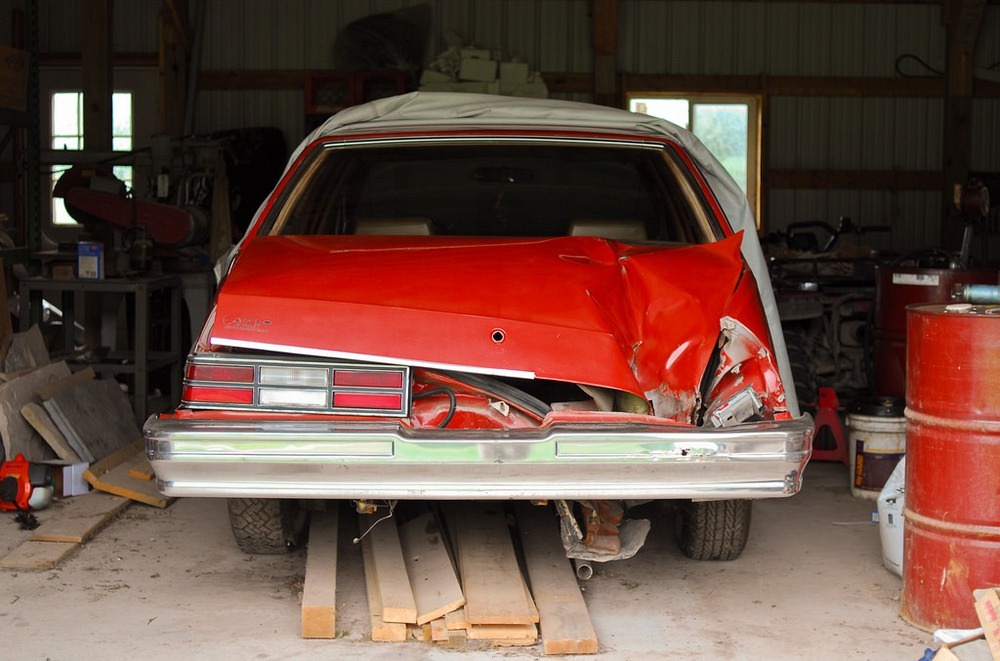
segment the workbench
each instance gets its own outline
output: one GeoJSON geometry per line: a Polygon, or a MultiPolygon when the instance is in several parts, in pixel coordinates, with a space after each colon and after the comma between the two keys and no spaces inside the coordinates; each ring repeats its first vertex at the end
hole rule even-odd
{"type": "Polygon", "coordinates": [[[168,370],[169,407],[179,403],[182,357],[181,349],[182,321],[181,300],[181,280],[176,275],[160,275],[151,277],[64,280],[45,278],[27,278],[20,282],[20,329],[24,331],[42,320],[43,298],[47,297],[61,311],[63,347],[71,368],[80,369],[89,366],[101,377],[125,376],[130,388],[129,395],[138,423],[142,424],[150,412],[150,376],[161,370],[168,370]],[[78,299],[98,301],[101,309],[101,344],[109,347],[106,353],[102,349],[91,353],[97,358],[85,361],[77,350],[76,332],[79,321],[77,313],[78,299]],[[169,311],[167,315],[165,333],[160,333],[163,320],[153,320],[151,302],[157,296],[169,296],[169,311]],[[132,318],[125,338],[118,337],[119,318],[123,301],[132,318]]]}

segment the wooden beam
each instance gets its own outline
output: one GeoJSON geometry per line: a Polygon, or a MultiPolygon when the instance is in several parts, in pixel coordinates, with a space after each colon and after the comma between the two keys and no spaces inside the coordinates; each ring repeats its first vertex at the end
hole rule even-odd
{"type": "Polygon", "coordinates": [[[112,146],[112,113],[111,100],[113,88],[111,60],[112,45],[112,0],[83,0],[81,21],[82,45],[82,73],[84,136],[84,146],[87,151],[110,151],[112,146]]]}
{"type": "Polygon", "coordinates": [[[882,171],[860,170],[790,170],[770,169],[767,174],[767,189],[860,190],[939,190],[942,182],[942,173],[935,171],[900,171],[894,170],[882,171]]]}
{"type": "Polygon", "coordinates": [[[593,98],[595,103],[615,107],[620,106],[617,63],[619,23],[619,0],[591,0],[591,14],[594,58],[593,71],[593,98]]]}
{"type": "Polygon", "coordinates": [[[333,501],[331,508],[325,512],[314,512],[311,516],[301,611],[301,637],[306,638],[327,638],[331,639],[336,637],[336,591],[338,539],[338,516],[337,501],[333,501]]]}
{"type": "Polygon", "coordinates": [[[182,135],[184,130],[191,44],[190,31],[186,20],[187,14],[187,0],[165,0],[159,15],[159,50],[158,54],[159,94],[158,115],[159,131],[169,135],[182,135]]]}
{"type": "Polygon", "coordinates": [[[943,17],[947,28],[946,88],[942,137],[943,143],[943,164],[942,210],[941,243],[946,250],[955,250],[960,247],[965,223],[954,212],[955,191],[967,182],[971,164],[972,142],[972,95],[975,87],[974,70],[975,49],[982,23],[986,0],[945,0],[943,17]]]}
{"type": "Polygon", "coordinates": [[[663,90],[686,93],[712,93],[723,92],[780,96],[835,97],[894,97],[939,98],[945,94],[944,80],[931,78],[866,77],[819,77],[744,75],[718,75],[622,74],[624,92],[663,90]]]}

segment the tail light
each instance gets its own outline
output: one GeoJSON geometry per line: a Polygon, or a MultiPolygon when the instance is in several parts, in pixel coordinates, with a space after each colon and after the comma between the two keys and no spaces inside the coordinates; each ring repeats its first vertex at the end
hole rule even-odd
{"type": "Polygon", "coordinates": [[[202,408],[338,414],[405,416],[409,414],[410,398],[410,376],[408,367],[264,358],[203,353],[191,355],[187,361],[181,405],[190,408],[202,408]]]}

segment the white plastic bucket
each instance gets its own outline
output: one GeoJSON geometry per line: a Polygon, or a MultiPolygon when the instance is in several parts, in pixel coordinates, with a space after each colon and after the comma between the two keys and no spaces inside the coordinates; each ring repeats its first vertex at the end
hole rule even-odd
{"type": "Polygon", "coordinates": [[[847,416],[851,492],[853,496],[876,500],[899,461],[904,456],[906,439],[906,420],[903,414],[903,402],[897,398],[881,398],[856,404],[847,416]]]}
{"type": "Polygon", "coordinates": [[[903,513],[905,505],[905,455],[896,466],[878,497],[878,516],[883,565],[890,571],[902,577],[904,524],[903,513]]]}

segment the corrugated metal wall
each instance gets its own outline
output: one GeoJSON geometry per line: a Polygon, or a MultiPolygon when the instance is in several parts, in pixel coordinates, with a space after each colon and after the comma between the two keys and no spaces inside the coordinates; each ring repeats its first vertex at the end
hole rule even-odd
{"type": "MultiPolygon", "coordinates": [[[[620,68],[622,72],[719,75],[826,76],[895,76],[898,65],[905,75],[935,75],[926,67],[941,70],[945,56],[945,33],[938,5],[831,2],[702,2],[678,0],[621,0],[620,68]]],[[[202,69],[331,69],[333,42],[340,29],[350,22],[374,14],[429,4],[432,17],[427,53],[429,58],[445,50],[444,30],[452,30],[479,46],[516,53],[540,71],[590,72],[592,64],[589,0],[213,0],[207,3],[202,69]]],[[[767,166],[774,169],[937,170],[941,165],[943,105],[939,99],[772,97],[766,130],[767,166]]],[[[871,241],[876,247],[906,249],[936,243],[941,201],[938,192],[772,190],[768,199],[766,226],[776,230],[798,220],[833,220],[846,215],[863,224],[891,224],[894,233],[871,241]]],[[[201,91],[197,101],[196,130],[200,132],[270,124],[282,128],[291,147],[305,132],[303,94],[297,91],[201,91]]],[[[157,17],[162,0],[131,0],[115,2],[114,49],[121,53],[155,53],[157,48],[157,17]]],[[[41,0],[41,51],[46,52],[79,52],[80,0],[41,0]]],[[[1000,172],[1000,102],[978,99],[973,106],[973,168],[982,171],[1000,172]]],[[[1000,7],[988,5],[975,65],[984,70],[1000,62],[1000,7]]],[[[19,0],[1,0],[0,7],[6,16],[19,0]]],[[[1000,64],[992,71],[1000,80],[1000,64]]]]}

